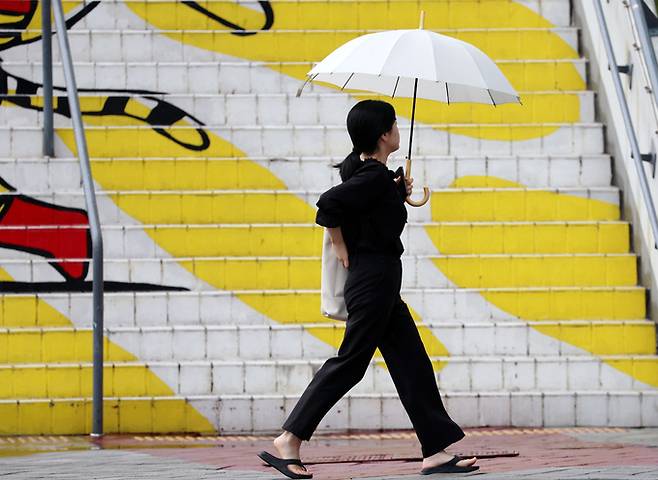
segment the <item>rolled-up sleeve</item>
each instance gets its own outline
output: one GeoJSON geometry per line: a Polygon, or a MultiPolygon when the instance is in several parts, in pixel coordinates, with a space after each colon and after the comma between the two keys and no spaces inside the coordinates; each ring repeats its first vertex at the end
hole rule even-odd
{"type": "Polygon", "coordinates": [[[316,223],[327,228],[337,227],[343,224],[345,216],[351,212],[359,212],[370,208],[374,200],[385,191],[386,186],[390,179],[388,169],[377,167],[375,168],[364,168],[346,181],[331,188],[322,194],[316,204],[318,208],[316,216],[316,223]]]}

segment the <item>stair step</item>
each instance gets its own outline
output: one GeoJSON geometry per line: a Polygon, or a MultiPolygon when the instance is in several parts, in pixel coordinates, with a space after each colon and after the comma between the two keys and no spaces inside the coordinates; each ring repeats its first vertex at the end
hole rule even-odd
{"type": "MultiPolygon", "coordinates": [[[[264,186],[266,179],[252,173],[262,167],[277,177],[272,183],[282,180],[287,188],[295,190],[306,188],[324,190],[341,182],[338,170],[332,166],[342,161],[344,156],[337,157],[249,158],[240,157],[222,158],[95,158],[91,159],[92,169],[99,176],[103,171],[103,187],[111,190],[125,188],[144,190],[165,188],[200,189],[252,189],[264,186]],[[189,172],[202,172],[193,175],[189,172]]],[[[414,184],[438,188],[448,188],[457,178],[469,175],[490,176],[518,183],[527,187],[602,187],[612,185],[611,158],[607,155],[589,155],[527,156],[512,156],[419,156],[414,158],[413,169],[414,184]]],[[[55,191],[81,188],[79,160],[67,158],[9,158],[0,160],[0,171],[6,182],[27,191],[55,191]]],[[[402,163],[402,158],[393,155],[389,160],[390,168],[402,163]]]]}
{"type": "MultiPolygon", "coordinates": [[[[437,250],[446,254],[548,254],[629,253],[630,225],[625,221],[547,221],[525,222],[504,221],[498,222],[418,222],[410,221],[401,235],[407,254],[426,255],[436,254],[437,250]]],[[[320,256],[324,228],[314,223],[278,224],[253,223],[249,224],[158,224],[126,225],[103,223],[101,227],[105,241],[105,255],[109,258],[161,258],[162,254],[155,244],[166,245],[174,241],[185,246],[185,254],[192,256],[284,256],[293,254],[301,256],[320,256]]],[[[0,233],[22,231],[37,233],[57,229],[64,233],[89,228],[86,226],[0,226],[0,233]]],[[[3,255],[23,255],[14,251],[4,250],[3,255]]]]}
{"type": "MultiPolygon", "coordinates": [[[[442,399],[451,417],[464,428],[490,426],[559,427],[585,426],[596,427],[657,427],[658,423],[655,411],[658,406],[658,394],[655,390],[594,392],[577,390],[570,392],[486,392],[478,393],[441,391],[442,399]]],[[[106,398],[104,405],[105,433],[146,433],[199,432],[199,422],[192,418],[185,406],[190,406],[205,415],[208,424],[204,433],[235,434],[261,434],[279,431],[285,419],[299,400],[299,395],[203,395],[205,396],[139,397],[106,398]]],[[[0,400],[0,434],[85,434],[89,432],[91,417],[91,397],[81,398],[0,400]]],[[[352,393],[345,396],[335,405],[319,424],[317,432],[344,432],[348,430],[379,429],[412,429],[411,423],[396,394],[360,394],[352,393]]]]}
{"type": "MultiPolygon", "coordinates": [[[[420,313],[425,322],[432,322],[461,319],[473,322],[483,321],[508,320],[515,317],[490,302],[513,306],[512,311],[520,311],[525,320],[587,320],[591,319],[632,320],[646,317],[645,304],[645,287],[582,287],[490,288],[486,289],[452,288],[403,289],[401,293],[403,300],[420,313]]],[[[330,321],[320,315],[319,290],[237,290],[233,291],[173,292],[105,292],[105,323],[106,327],[133,326],[261,324],[276,320],[282,323],[294,324],[314,322],[326,323],[330,321]],[[283,306],[288,306],[284,318],[278,317],[283,306]],[[277,318],[271,318],[252,307],[255,306],[277,318]]],[[[91,293],[70,293],[2,294],[2,313],[0,327],[28,327],[69,326],[69,318],[76,326],[87,327],[91,325],[92,300],[91,293]]],[[[171,283],[175,285],[177,280],[172,278],[171,283]]]]}
{"type": "MultiPolygon", "coordinates": [[[[647,377],[658,378],[658,357],[654,355],[622,355],[589,357],[580,355],[575,357],[479,356],[430,356],[431,360],[442,367],[438,373],[438,384],[440,388],[453,391],[477,392],[498,391],[572,391],[645,390],[652,387],[610,366],[622,365],[647,377]]],[[[325,360],[239,360],[233,361],[113,362],[104,364],[105,394],[111,397],[120,396],[169,395],[169,388],[176,395],[244,394],[301,394],[325,360]],[[147,374],[152,371],[164,384],[154,384],[147,374]]],[[[52,364],[0,364],[0,398],[65,398],[91,395],[92,364],[75,362],[52,364]]],[[[395,386],[387,369],[371,361],[363,378],[352,390],[359,393],[396,393],[395,386]]]]}
{"type": "MultiPolygon", "coordinates": [[[[130,98],[126,111],[147,111],[163,101],[197,117],[203,112],[217,125],[270,125],[339,124],[344,122],[346,114],[358,99],[340,92],[334,93],[309,93],[297,98],[294,93],[204,94],[158,94],[140,95],[128,93],[120,96],[130,98]]],[[[523,108],[511,106],[496,110],[473,104],[431,105],[437,112],[431,116],[434,123],[477,123],[484,124],[572,122],[595,122],[594,91],[559,91],[537,92],[518,92],[523,102],[523,108]]],[[[0,121],[4,126],[43,125],[43,114],[36,110],[9,108],[0,110],[0,121]]],[[[81,92],[80,101],[82,112],[102,112],[109,94],[102,92],[81,92]]],[[[4,98],[8,104],[26,102],[35,105],[42,105],[42,96],[8,94],[4,98]]],[[[69,127],[71,122],[69,118],[57,115],[53,121],[56,128],[69,127]]],[[[64,92],[59,92],[60,98],[66,97],[64,92]]]]}
{"type": "MultiPolygon", "coordinates": [[[[187,45],[204,45],[221,50],[221,44],[231,41],[234,30],[172,29],[143,30],[135,29],[75,29],[71,30],[68,35],[73,59],[84,62],[100,59],[107,61],[117,61],[126,60],[144,62],[159,60],[176,61],[203,61],[208,59],[208,52],[191,48],[172,48],[165,36],[181,40],[187,45]]],[[[574,27],[534,28],[490,28],[429,29],[436,32],[471,43],[491,57],[499,59],[542,58],[570,58],[577,55],[579,49],[578,38],[579,29],[574,27]]],[[[328,25],[320,28],[282,29],[275,26],[271,30],[257,32],[260,41],[276,45],[269,60],[319,61],[340,45],[359,36],[384,30],[376,29],[332,28],[328,25]]],[[[7,57],[12,60],[31,60],[41,56],[29,56],[36,53],[36,49],[26,48],[7,57]]],[[[8,30],[7,34],[24,32],[29,35],[40,35],[41,30],[8,30]]],[[[60,62],[59,52],[56,48],[53,53],[53,61],[60,62]]]]}
{"type": "MultiPolygon", "coordinates": [[[[294,93],[302,82],[298,78],[304,78],[313,67],[313,62],[297,62],[291,61],[259,62],[238,59],[230,61],[177,62],[171,61],[143,62],[122,61],[118,62],[97,61],[93,62],[74,62],[78,88],[147,90],[174,93],[218,93],[218,85],[223,93],[294,93]],[[282,69],[296,78],[292,80],[287,76],[273,74],[282,69]]],[[[513,60],[495,59],[496,63],[517,91],[576,90],[585,90],[587,60],[583,58],[570,59],[529,59],[513,60]]],[[[3,61],[3,69],[15,76],[29,79],[34,82],[42,83],[42,63],[37,60],[3,61]]],[[[55,85],[64,85],[65,81],[61,63],[53,63],[53,81],[55,85]]],[[[327,87],[310,84],[307,92],[326,91],[327,87]]]]}
{"type": "MultiPolygon", "coordinates": [[[[430,125],[420,124],[415,127],[415,153],[421,155],[476,155],[491,154],[501,155],[524,154],[603,154],[603,126],[597,123],[547,124],[450,124],[430,125]],[[500,132],[502,128],[511,139],[518,137],[523,138],[530,133],[538,137],[527,141],[503,140],[485,140],[477,137],[500,132]]],[[[227,155],[236,155],[241,150],[250,155],[268,155],[272,158],[303,155],[317,156],[328,155],[344,155],[352,149],[344,125],[322,126],[267,126],[255,125],[230,127],[220,126],[207,126],[202,129],[212,138],[229,142],[222,147],[227,155]]],[[[98,157],[101,153],[109,157],[138,155],[143,156],[162,155],[169,148],[169,144],[162,144],[155,139],[160,136],[149,126],[117,126],[107,127],[89,126],[85,128],[90,155],[98,157]]],[[[0,127],[0,156],[37,156],[41,153],[42,129],[34,126],[0,127]]],[[[195,142],[200,139],[196,127],[163,126],[162,130],[174,137],[184,136],[187,141],[191,141],[188,135],[193,134],[195,142]]],[[[72,127],[58,129],[59,134],[68,138],[73,138],[72,127]]],[[[408,138],[408,128],[401,124],[400,129],[402,138],[408,138]]],[[[70,152],[62,152],[66,156],[70,156],[70,152]]]]}
{"type": "MultiPolygon", "coordinates": [[[[315,221],[316,211],[315,205],[322,191],[316,190],[275,190],[267,189],[245,190],[131,190],[96,190],[96,196],[100,205],[100,223],[122,223],[124,212],[147,224],[157,223],[170,224],[261,223],[306,223],[315,221]]],[[[618,187],[604,187],[527,188],[515,187],[452,188],[436,189],[432,192],[430,208],[408,209],[409,221],[546,221],[569,220],[618,220],[620,216],[619,204],[620,192],[618,187]]],[[[84,193],[80,190],[57,192],[6,192],[6,196],[25,195],[39,201],[81,209],[86,207],[84,193]]]]}
{"type": "MultiPolygon", "coordinates": [[[[322,360],[337,354],[337,347],[344,336],[345,324],[333,322],[324,324],[202,325],[178,326],[114,327],[105,329],[105,361],[133,360],[137,358],[143,361],[256,360],[322,360]],[[316,341],[320,338],[333,338],[331,344],[316,341]]],[[[534,358],[564,356],[574,357],[591,356],[589,352],[564,342],[557,342],[555,351],[542,338],[542,331],[556,331],[560,338],[590,338],[590,350],[601,355],[644,355],[656,353],[655,324],[648,320],[571,320],[567,321],[489,322],[416,322],[418,328],[430,332],[443,344],[450,355],[490,355],[534,358]]],[[[0,328],[0,343],[3,347],[0,357],[0,364],[91,362],[92,328],[47,327],[43,328],[0,328]]]]}
{"type": "MultiPolygon", "coordinates": [[[[480,8],[480,0],[459,1],[450,0],[445,2],[446,14],[432,20],[432,24],[444,28],[472,27],[479,25],[489,26],[493,23],[502,27],[532,26],[543,27],[549,23],[558,26],[567,26],[571,24],[570,7],[570,0],[520,0],[512,2],[502,2],[493,6],[494,12],[487,8],[480,8]],[[525,13],[526,8],[532,15],[517,15],[520,11],[525,13]]],[[[372,11],[386,12],[377,19],[377,24],[383,28],[399,28],[398,9],[411,12],[407,15],[417,22],[418,3],[406,0],[351,2],[344,6],[339,2],[334,13],[327,18],[325,9],[318,15],[313,9],[318,2],[311,0],[277,0],[276,10],[283,14],[303,8],[310,9],[304,19],[304,26],[308,28],[324,28],[331,27],[342,28],[346,25],[372,25],[372,11]],[[395,4],[396,9],[389,12],[393,17],[388,15],[391,4],[395,4]]],[[[125,28],[126,22],[125,16],[128,11],[122,1],[108,0],[101,3],[94,15],[83,18],[76,27],[83,28],[106,29],[125,28]]],[[[203,4],[212,11],[221,11],[226,8],[226,0],[210,0],[203,4]]],[[[160,19],[163,23],[162,28],[173,28],[180,27],[178,20],[173,16],[160,19]]],[[[141,18],[134,15],[128,24],[137,28],[148,28],[148,24],[141,18]]],[[[218,25],[206,17],[195,17],[194,26],[213,26],[218,25]]],[[[148,2],[166,9],[170,3],[166,0],[148,2]]]]}
{"type": "MultiPolygon", "coordinates": [[[[403,288],[450,288],[455,282],[477,288],[502,287],[557,287],[632,286],[637,284],[637,258],[635,254],[542,254],[430,255],[406,255],[402,257],[403,273],[403,288]]],[[[187,257],[115,259],[105,256],[104,261],[104,280],[116,282],[135,282],[147,275],[152,284],[164,284],[166,278],[175,278],[177,269],[182,265],[204,281],[189,284],[183,279],[177,284],[196,291],[219,288],[225,290],[262,288],[267,289],[320,289],[321,258],[292,256],[276,257],[267,256],[251,257],[187,257]],[[212,278],[212,286],[206,283],[212,278]]],[[[31,282],[58,281],[62,277],[51,267],[52,259],[0,259],[0,268],[10,272],[16,281],[31,282]]],[[[58,257],[58,261],[77,260],[58,257]]]]}

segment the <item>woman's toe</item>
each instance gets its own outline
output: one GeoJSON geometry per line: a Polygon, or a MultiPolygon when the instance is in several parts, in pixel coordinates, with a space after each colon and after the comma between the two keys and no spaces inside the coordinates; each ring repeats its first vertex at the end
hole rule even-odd
{"type": "Polygon", "coordinates": [[[306,469],[297,465],[289,465],[288,468],[294,473],[303,475],[310,474],[306,469]]]}
{"type": "Polygon", "coordinates": [[[461,460],[457,462],[457,466],[461,466],[463,467],[470,466],[476,463],[477,459],[476,457],[472,457],[470,458],[461,460]]]}

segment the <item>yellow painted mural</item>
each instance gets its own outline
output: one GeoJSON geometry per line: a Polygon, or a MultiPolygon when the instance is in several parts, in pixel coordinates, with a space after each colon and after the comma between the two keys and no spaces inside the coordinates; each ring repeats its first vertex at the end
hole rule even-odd
{"type": "MultiPolygon", "coordinates": [[[[191,30],[208,28],[208,17],[183,5],[127,3],[132,10],[172,39],[207,50],[253,61],[272,63],[271,67],[283,74],[301,80],[305,79],[311,62],[320,60],[340,45],[370,30],[417,28],[421,10],[426,12],[425,28],[438,31],[471,43],[496,60],[527,58],[553,60],[577,59],[579,54],[557,34],[550,31],[551,24],[528,8],[513,1],[481,1],[314,2],[272,2],[271,11],[277,29],[248,36],[231,35],[228,27],[210,32],[196,32],[191,30]],[[305,62],[305,65],[291,65],[284,62],[305,62]],[[490,28],[515,29],[495,31],[490,28]]],[[[544,136],[554,132],[559,126],[546,127],[540,124],[578,122],[580,114],[579,97],[565,92],[546,98],[522,95],[523,105],[506,105],[493,109],[486,105],[447,105],[422,99],[418,101],[416,120],[426,124],[458,124],[449,128],[452,133],[493,140],[523,140],[544,136]],[[462,123],[482,125],[477,129],[457,125],[462,123]],[[505,124],[523,124],[525,128],[511,128],[505,124]]],[[[211,12],[220,11],[222,16],[232,19],[247,31],[256,31],[262,27],[264,13],[238,4],[210,4],[206,5],[211,12]]],[[[547,64],[542,72],[531,78],[549,80],[573,90],[584,90],[585,81],[571,64],[556,66],[547,64]]],[[[532,80],[526,80],[526,72],[514,63],[502,66],[503,72],[518,91],[533,90],[532,80]]],[[[381,97],[394,105],[399,116],[408,117],[411,111],[411,101],[407,99],[381,97]]],[[[357,95],[359,99],[380,97],[368,95],[357,95]]]]}
{"type": "MultiPolygon", "coordinates": [[[[167,256],[175,259],[188,275],[214,291],[232,292],[241,304],[263,316],[269,324],[300,325],[320,345],[338,348],[342,339],[341,323],[322,317],[319,306],[321,229],[316,224],[312,199],[289,189],[282,176],[253,159],[256,155],[230,136],[231,118],[224,131],[212,112],[203,118],[166,94],[122,87],[113,91],[96,88],[83,91],[81,102],[94,178],[100,190],[167,256]]],[[[485,173],[457,176],[447,188],[434,187],[423,221],[418,223],[436,252],[426,257],[438,286],[445,278],[453,291],[474,291],[508,322],[524,322],[551,341],[577,348],[615,371],[647,386],[658,387],[655,329],[653,322],[619,323],[626,320],[646,320],[645,289],[638,284],[637,259],[629,243],[629,224],[621,218],[619,204],[597,198],[585,187],[576,193],[551,187],[534,187],[485,173]]],[[[566,39],[568,28],[557,27],[531,9],[513,0],[379,1],[278,1],[247,5],[226,1],[182,2],[125,2],[118,11],[127,26],[143,21],[159,35],[227,62],[252,65],[300,84],[313,64],[344,42],[369,31],[417,27],[420,10],[427,11],[426,27],[473,43],[496,60],[515,88],[521,91],[523,104],[496,107],[419,101],[415,120],[467,146],[468,155],[485,158],[502,143],[552,145],[562,129],[594,120],[581,118],[587,85],[578,66],[580,55],[566,39]]],[[[0,434],[79,433],[90,430],[91,336],[38,295],[51,285],[36,279],[31,292],[3,294],[0,321],[0,434]]],[[[106,338],[105,423],[106,432],[213,432],[224,428],[182,396],[142,358],[106,338]]],[[[87,213],[21,196],[21,184],[11,184],[0,171],[0,226],[6,226],[22,200],[29,215],[11,225],[29,228],[44,226],[48,213],[78,214],[66,226],[85,224],[87,213]]],[[[41,111],[43,104],[38,82],[0,66],[0,88],[5,88],[2,109],[9,112],[41,111]]],[[[0,25],[18,26],[22,33],[0,38],[0,53],[39,40],[40,12],[36,5],[18,2],[5,13],[0,2],[0,25]]],[[[47,258],[65,279],[56,286],[67,292],[81,291],[88,269],[80,260],[75,275],[57,262],[58,256],[42,247],[49,240],[10,236],[0,231],[1,246],[47,258]]],[[[437,337],[422,312],[411,311],[437,375],[452,365],[447,340],[437,337]]],[[[104,14],[100,2],[63,2],[73,30],[84,16],[104,14]]],[[[114,282],[126,292],[184,287],[114,282]]],[[[71,153],[76,151],[72,128],[59,127],[56,136],[71,153]]],[[[71,118],[62,88],[56,91],[55,112],[62,118],[71,118]]],[[[9,272],[0,268],[0,281],[15,288],[30,288],[9,272]]],[[[409,99],[389,99],[401,118],[411,112],[409,99]]],[[[66,232],[50,233],[57,242],[67,244],[66,232]]],[[[384,98],[349,92],[349,99],[384,98]]],[[[377,366],[386,368],[379,351],[375,354],[377,366]]],[[[231,95],[217,85],[217,95],[231,95]]],[[[309,178],[308,191],[318,190],[309,178]]],[[[261,92],[256,84],[249,96],[261,92]]]]}

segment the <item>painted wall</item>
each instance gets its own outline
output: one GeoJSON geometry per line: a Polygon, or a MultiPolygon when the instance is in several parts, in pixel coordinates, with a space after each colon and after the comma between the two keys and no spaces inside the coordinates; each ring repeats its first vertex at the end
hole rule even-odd
{"type": "MultiPolygon", "coordinates": [[[[316,197],[339,179],[332,165],[352,149],[343,123],[350,106],[369,95],[313,84],[300,99],[294,95],[310,66],[345,41],[372,30],[416,27],[420,9],[427,11],[426,27],[472,42],[495,59],[522,97],[523,106],[447,105],[425,101],[418,102],[414,173],[417,185],[428,184],[433,192],[429,205],[411,211],[405,234],[403,297],[413,312],[450,412],[464,425],[657,424],[655,325],[646,319],[644,287],[637,283],[636,256],[629,248],[629,224],[620,217],[618,188],[611,184],[611,159],[604,153],[603,126],[594,117],[594,93],[589,90],[568,1],[372,1],[352,2],[111,2],[65,2],[106,248],[106,430],[126,432],[214,432],[276,430],[315,371],[340,346],[344,325],[319,314],[321,228],[314,224],[316,197]],[[609,413],[594,417],[594,406],[609,413]]],[[[0,1],[0,131],[2,316],[0,326],[0,433],[75,433],[88,431],[90,422],[91,350],[90,243],[68,106],[60,67],[55,66],[57,159],[42,158],[39,123],[42,118],[39,5],[28,1],[0,1]]],[[[378,351],[364,379],[323,421],[320,429],[409,427],[378,351]]],[[[408,132],[409,100],[389,99],[396,109],[403,139],[408,132]]],[[[388,165],[394,170],[403,161],[404,144],[388,165]]]]}

